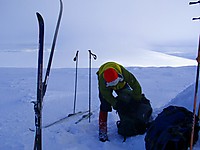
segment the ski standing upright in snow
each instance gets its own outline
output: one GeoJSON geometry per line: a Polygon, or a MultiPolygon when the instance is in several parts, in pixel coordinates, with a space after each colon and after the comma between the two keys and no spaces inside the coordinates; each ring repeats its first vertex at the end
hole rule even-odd
{"type": "Polygon", "coordinates": [[[53,40],[50,54],[47,68],[45,78],[43,84],[43,96],[45,95],[47,87],[49,77],[51,68],[51,66],[53,58],[55,47],[57,39],[58,31],[59,29],[62,16],[63,9],[63,5],[62,0],[60,0],[60,10],[57,23],[55,31],[53,40]]]}
{"type": "Polygon", "coordinates": [[[38,67],[37,84],[37,100],[36,102],[32,102],[34,103],[35,119],[36,132],[35,137],[34,146],[34,150],[41,150],[42,148],[42,128],[41,130],[42,122],[42,110],[43,92],[43,85],[42,81],[43,71],[43,55],[44,37],[44,21],[42,17],[39,13],[36,13],[39,25],[39,43],[38,60],[38,67]]]}
{"type": "Polygon", "coordinates": [[[42,16],[38,13],[36,13],[37,15],[39,26],[39,44],[38,61],[38,70],[37,95],[37,100],[38,101],[34,102],[35,120],[36,131],[34,145],[34,150],[42,150],[42,104],[44,96],[46,92],[48,79],[49,77],[52,61],[55,47],[58,33],[59,28],[61,20],[63,9],[63,5],[62,0],[60,0],[60,8],[59,15],[57,23],[56,28],[54,35],[53,41],[50,54],[47,68],[44,82],[42,82],[43,80],[42,75],[43,77],[43,56],[44,38],[44,22],[42,16]]]}

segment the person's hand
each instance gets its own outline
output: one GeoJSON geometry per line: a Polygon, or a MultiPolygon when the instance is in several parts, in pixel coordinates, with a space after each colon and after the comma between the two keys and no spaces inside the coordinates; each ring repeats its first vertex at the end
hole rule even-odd
{"type": "Polygon", "coordinates": [[[128,105],[129,104],[120,99],[119,98],[116,104],[116,106],[117,110],[121,109],[119,110],[125,109],[128,105]]]}
{"type": "Polygon", "coordinates": [[[140,95],[136,95],[133,90],[124,90],[123,93],[124,97],[131,97],[128,99],[131,99],[135,101],[140,101],[142,97],[141,93],[140,95]]]}

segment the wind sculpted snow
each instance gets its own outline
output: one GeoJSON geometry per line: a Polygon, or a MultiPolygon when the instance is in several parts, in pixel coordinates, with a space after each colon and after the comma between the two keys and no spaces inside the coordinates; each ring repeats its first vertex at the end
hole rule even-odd
{"type": "MultiPolygon", "coordinates": [[[[28,150],[33,149],[34,137],[35,133],[30,131],[29,128],[35,128],[34,123],[34,111],[31,102],[36,100],[36,69],[4,68],[0,68],[0,98],[1,96],[0,105],[0,139],[0,150],[28,150]]],[[[120,150],[124,149],[128,150],[132,149],[141,150],[145,150],[144,135],[129,138],[123,143],[123,139],[117,132],[116,122],[118,118],[115,111],[109,113],[108,120],[108,134],[110,142],[101,143],[98,139],[98,114],[99,108],[98,89],[96,73],[97,69],[92,69],[92,109],[91,124],[88,120],[84,120],[77,124],[74,123],[82,116],[77,116],[45,129],[43,129],[43,150],[94,150],[107,150],[111,149],[120,150]]],[[[167,105],[171,104],[176,105],[180,105],[192,110],[193,105],[194,85],[196,69],[195,67],[164,67],[160,68],[154,67],[143,68],[135,67],[128,68],[136,77],[142,85],[143,91],[147,98],[151,100],[155,115],[167,105]]],[[[75,69],[53,69],[51,73],[46,94],[44,98],[43,109],[43,125],[45,125],[63,117],[73,112],[74,89],[75,69]]],[[[81,111],[88,110],[88,69],[78,69],[78,80],[77,99],[76,112],[81,111]]],[[[200,141],[198,141],[194,148],[195,150],[200,149],[200,141]]]]}

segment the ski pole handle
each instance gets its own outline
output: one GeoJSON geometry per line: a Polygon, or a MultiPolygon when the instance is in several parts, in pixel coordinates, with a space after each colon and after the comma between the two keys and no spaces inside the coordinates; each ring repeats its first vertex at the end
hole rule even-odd
{"type": "Polygon", "coordinates": [[[74,61],[76,61],[77,60],[79,51],[77,50],[76,54],[73,60],[74,61]]]}
{"type": "Polygon", "coordinates": [[[194,18],[191,20],[200,20],[200,17],[196,17],[198,18],[194,18]]]}
{"type": "Polygon", "coordinates": [[[195,1],[197,2],[190,2],[189,5],[197,4],[200,3],[200,1],[195,1]]]}
{"type": "Polygon", "coordinates": [[[97,58],[97,54],[96,56],[95,54],[90,51],[92,50],[88,50],[91,56],[93,56],[94,60],[98,59],[97,58]]]}

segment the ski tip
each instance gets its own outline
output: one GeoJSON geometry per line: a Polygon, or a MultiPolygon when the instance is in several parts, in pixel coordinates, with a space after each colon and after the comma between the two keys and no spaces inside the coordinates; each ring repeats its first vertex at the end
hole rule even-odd
{"type": "Polygon", "coordinates": [[[60,15],[62,15],[63,9],[63,2],[64,1],[60,0],[60,15]]]}
{"type": "Polygon", "coordinates": [[[36,12],[37,17],[41,17],[42,18],[41,14],[38,12],[36,12]]]}
{"type": "Polygon", "coordinates": [[[41,21],[44,25],[44,21],[42,15],[38,12],[36,12],[36,15],[40,23],[41,21]]]}
{"type": "Polygon", "coordinates": [[[62,0],[60,0],[61,7],[63,7],[63,4],[62,0]]]}

